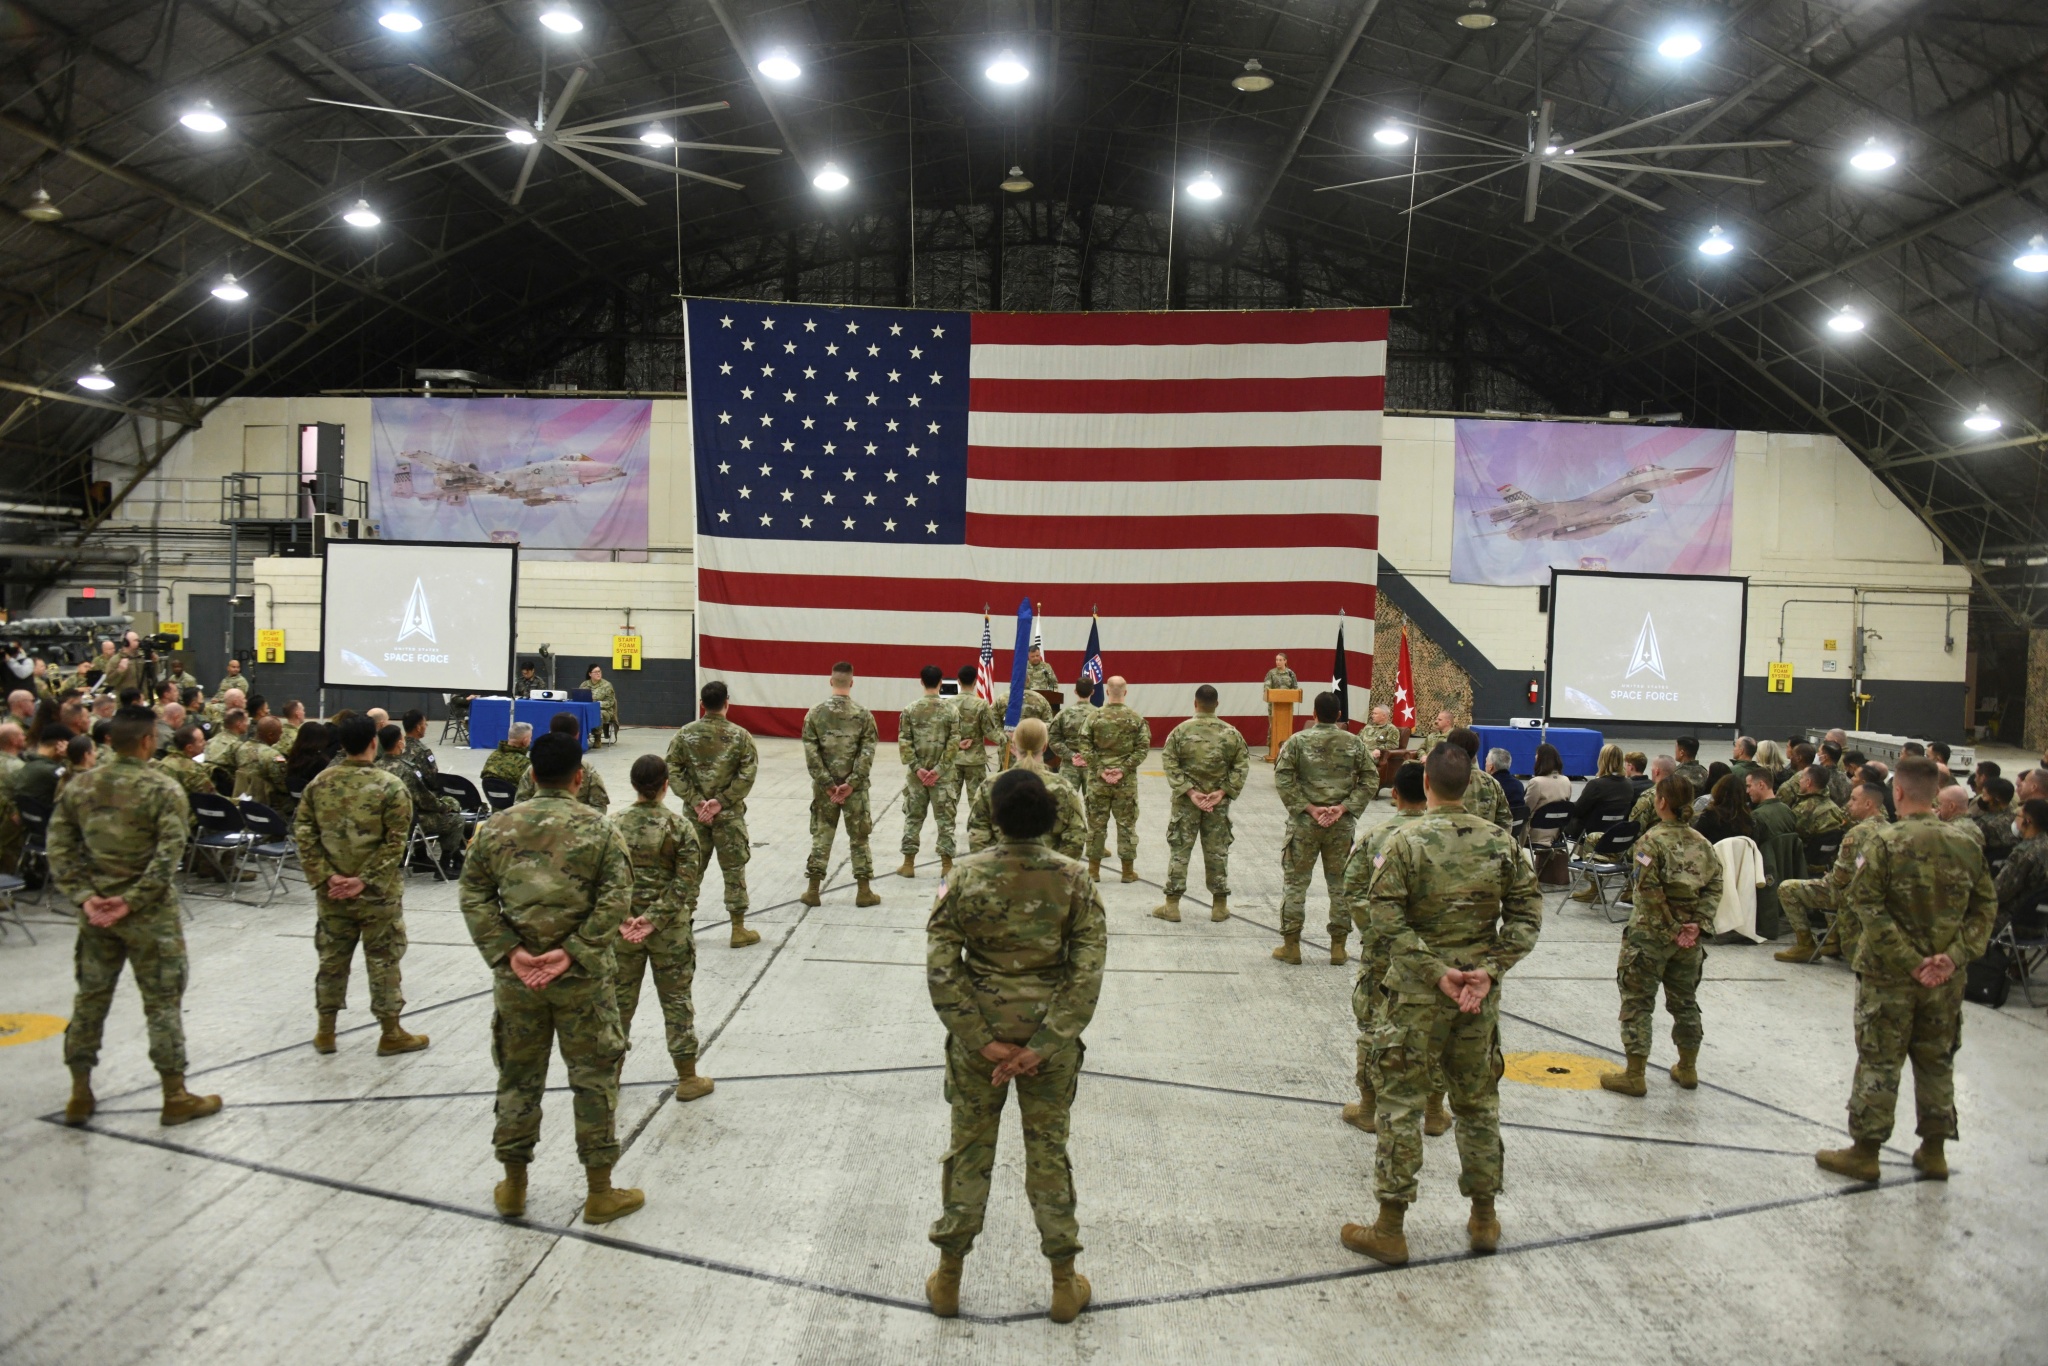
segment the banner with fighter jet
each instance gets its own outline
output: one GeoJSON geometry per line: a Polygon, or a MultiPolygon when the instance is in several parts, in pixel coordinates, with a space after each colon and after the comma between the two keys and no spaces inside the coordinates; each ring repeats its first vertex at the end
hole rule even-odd
{"type": "Polygon", "coordinates": [[[1548,584],[1552,569],[1726,576],[1731,562],[1735,433],[1731,431],[1585,423],[1459,420],[1455,424],[1454,521],[1450,575],[1453,582],[1507,586],[1548,584]]]}
{"type": "Polygon", "coordinates": [[[644,550],[648,542],[651,400],[474,398],[423,399],[395,398],[373,400],[370,517],[386,540],[477,541],[603,556],[614,550],[644,550]]]}

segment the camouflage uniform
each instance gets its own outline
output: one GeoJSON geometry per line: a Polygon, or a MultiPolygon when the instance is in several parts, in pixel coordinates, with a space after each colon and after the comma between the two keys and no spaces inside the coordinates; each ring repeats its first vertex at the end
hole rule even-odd
{"type": "Polygon", "coordinates": [[[187,671],[181,671],[167,677],[166,681],[173,683],[178,687],[181,697],[185,690],[202,687],[198,679],[187,671]]]}
{"type": "MultiPolygon", "coordinates": [[[[1023,692],[1019,708],[1019,721],[1026,719],[1038,719],[1050,725],[1054,715],[1049,702],[1037,691],[1027,689],[1023,692]]],[[[998,696],[994,709],[999,719],[1007,718],[1010,695],[1006,692],[998,696]]],[[[1007,760],[1007,749],[1003,752],[1007,760]]]]}
{"type": "Polygon", "coordinates": [[[2048,886],[2048,833],[2026,839],[2016,844],[1997,874],[1996,889],[2001,907],[2012,907],[2026,897],[2048,886]]]}
{"type": "Polygon", "coordinates": [[[283,755],[272,747],[259,741],[248,741],[238,748],[232,797],[238,801],[246,797],[288,817],[290,808],[286,782],[286,763],[283,755]]]}
{"type": "MultiPolygon", "coordinates": [[[[438,773],[438,762],[433,751],[423,739],[407,735],[404,740],[401,758],[423,778],[438,773]]],[[[289,749],[280,741],[280,749],[289,749]]]]}
{"type": "Polygon", "coordinates": [[[1275,765],[1274,786],[1290,817],[1282,855],[1283,873],[1282,932],[1299,935],[1304,925],[1306,898],[1318,860],[1322,865],[1329,897],[1328,931],[1335,939],[1347,936],[1352,925],[1345,894],[1345,862],[1350,853],[1358,815],[1378,792],[1377,768],[1364,747],[1342,724],[1320,722],[1292,736],[1283,744],[1275,765]],[[1319,826],[1306,810],[1310,806],[1342,806],[1345,812],[1328,827],[1319,826]]]}
{"type": "Polygon", "coordinates": [[[1300,686],[1294,670],[1275,667],[1269,670],[1265,676],[1263,686],[1267,689],[1296,689],[1300,686]]]}
{"type": "Polygon", "coordinates": [[[560,789],[550,788],[530,801],[494,815],[479,828],[461,878],[461,906],[472,936],[493,972],[493,1057],[499,1076],[494,1143],[499,1162],[529,1163],[539,1136],[550,1051],[557,1039],[574,1099],[576,1144],[583,1166],[612,1167],[620,1151],[615,1132],[618,1068],[625,1049],[615,995],[617,928],[634,907],[634,872],[625,846],[613,824],[560,789]],[[520,946],[535,956],[560,948],[571,958],[568,969],[539,993],[526,986],[510,969],[510,953],[520,946]]]}
{"type": "Polygon", "coordinates": [[[930,1229],[929,1240],[946,1252],[965,1256],[982,1228],[1008,1086],[990,1087],[994,1065],[980,1055],[981,1048],[998,1041],[1028,1046],[1043,1059],[1035,1074],[1015,1078],[1025,1146],[1025,1187],[1048,1259],[1071,1258],[1081,1250],[1067,1147],[1070,1114],[1085,1051],[1080,1036],[1092,1017],[1100,994],[1107,936],[1103,907],[1084,866],[1033,841],[1004,838],[996,846],[963,859],[939,891],[927,927],[928,986],[933,1006],[948,1031],[944,1094],[951,1107],[951,1142],[942,1167],[943,1213],[930,1229]]]}
{"type": "Polygon", "coordinates": [[[1432,1061],[1441,1058],[1456,1129],[1461,1166],[1460,1191],[1470,1197],[1495,1195],[1503,1187],[1503,1153],[1499,1127],[1498,1080],[1503,1068],[1497,1027],[1504,974],[1533,950],[1541,927],[1541,893],[1528,863],[1506,833],[1451,803],[1438,806],[1391,838],[1379,855],[1369,884],[1370,916],[1376,951],[1382,942],[1389,957],[1372,1059],[1378,1078],[1376,1188],[1380,1201],[1413,1204],[1422,1156],[1421,1113],[1429,1092],[1432,1061]],[[1439,988],[1440,979],[1452,969],[1485,968],[1494,980],[1477,1014],[1466,1014],[1439,988]]]}
{"type": "MultiPolygon", "coordinates": [[[[1081,798],[1070,785],[1060,782],[1046,771],[1042,761],[1028,760],[1019,762],[1018,767],[1039,773],[1054,796],[1059,809],[1054,826],[1041,841],[1067,857],[1078,859],[1083,857],[1088,833],[1087,819],[1081,798]]],[[[995,843],[998,838],[990,810],[990,783],[975,788],[968,823],[968,845],[970,852],[978,852],[995,843]]]]}
{"type": "Polygon", "coordinates": [[[1792,806],[1796,832],[1804,839],[1823,833],[1844,829],[1850,824],[1843,810],[1823,793],[1802,794],[1792,806]]]}
{"type": "Polygon", "coordinates": [[[289,758],[302,727],[288,722],[283,722],[279,740],[275,747],[279,752],[289,758]]]}
{"type": "Polygon", "coordinates": [[[525,777],[530,767],[530,752],[529,748],[514,746],[508,741],[501,741],[484,763],[481,770],[481,776],[500,779],[516,785],[525,777]]]}
{"type": "Polygon", "coordinates": [[[13,777],[24,765],[19,755],[0,753],[0,872],[12,874],[18,872],[21,854],[25,839],[25,831],[20,822],[18,808],[14,805],[11,794],[13,777]]]}
{"type": "Polygon", "coordinates": [[[188,794],[202,794],[219,795],[214,785],[211,770],[181,752],[174,751],[164,755],[155,761],[159,768],[174,779],[188,794]]]}
{"type": "MultiPolygon", "coordinates": [[[[1433,731],[1412,737],[1410,748],[1425,757],[1439,745],[1448,742],[1448,733],[1433,731]]],[[[1479,771],[1475,765],[1474,773],[1479,771]]]]}
{"type": "Polygon", "coordinates": [[[1997,811],[1975,811],[1966,813],[1961,819],[1975,825],[1982,836],[1981,843],[1987,863],[1998,861],[2007,855],[2018,840],[2011,827],[2016,813],[2008,809],[1997,811]]]}
{"type": "Polygon", "coordinates": [[[403,1009],[400,963],[408,944],[403,915],[403,856],[413,810],[403,780],[367,761],[348,758],[316,775],[303,790],[294,822],[294,836],[305,875],[316,896],[316,1009],[324,1014],[344,1009],[354,947],[361,941],[373,1013],[381,1018],[397,1016],[403,1009]],[[326,895],[327,880],[336,874],[363,879],[365,886],[359,896],[335,901],[326,895]]]}
{"type": "Polygon", "coordinates": [[[1358,737],[1368,751],[1378,750],[1388,753],[1397,753],[1402,751],[1399,728],[1391,724],[1366,723],[1358,733],[1358,737]]]}
{"type": "Polygon", "coordinates": [[[618,701],[615,686],[609,679],[601,679],[588,685],[592,701],[599,705],[601,716],[600,727],[605,729],[616,728],[618,721],[618,701]]]}
{"type": "Polygon", "coordinates": [[[964,804],[971,808],[973,795],[986,781],[988,762],[986,744],[997,745],[1000,754],[1006,742],[1002,715],[979,697],[963,694],[955,700],[955,750],[948,775],[941,778],[952,787],[948,797],[957,813],[962,806],[961,792],[966,791],[968,801],[964,804]]]}
{"type": "MultiPolygon", "coordinates": [[[[1356,1078],[1361,1095],[1378,1092],[1380,1081],[1373,1057],[1374,1032],[1384,1007],[1382,986],[1390,963],[1390,947],[1384,939],[1373,932],[1368,895],[1370,881],[1378,859],[1396,833],[1421,817],[1421,812],[1410,813],[1397,810],[1391,819],[1372,830],[1351,856],[1346,866],[1344,885],[1346,900],[1360,937],[1360,967],[1351,999],[1358,1032],[1356,1078]]],[[[1430,1058],[1428,1095],[1442,1095],[1447,1089],[1441,1054],[1430,1058]]]]}
{"type": "MultiPolygon", "coordinates": [[[[1641,835],[1646,835],[1654,829],[1660,820],[1656,807],[1656,793],[1653,787],[1644,791],[1637,799],[1628,816],[1629,821],[1636,824],[1641,835]]],[[[1695,812],[1689,804],[1677,814],[1676,819],[1682,825],[1691,826],[1695,812]]]]}
{"type": "Polygon", "coordinates": [[[1711,935],[1722,893],[1722,873],[1711,843],[1681,820],[1660,821],[1633,846],[1636,880],[1633,909],[1624,934],[1616,973],[1620,992],[1620,1023],[1624,1053],[1634,1057],[1648,1057],[1658,986],[1663,987],[1666,1010],[1673,1016],[1672,1036],[1675,1047],[1696,1050],[1704,1037],[1696,994],[1706,958],[1704,938],[1711,935]],[[1674,942],[1684,924],[1698,924],[1703,939],[1688,949],[1674,942]]]}
{"type": "Polygon", "coordinates": [[[205,751],[202,762],[211,769],[225,769],[232,780],[238,766],[240,750],[243,745],[251,742],[247,733],[239,735],[222,728],[214,734],[205,751]]]}
{"type": "Polygon", "coordinates": [[[1959,1138],[1953,1088],[1953,1058],[1959,1047],[1965,968],[1984,952],[1996,914],[1996,898],[1983,855],[1965,836],[1927,814],[1904,816],[1863,844],[1848,891],[1848,907],[1862,928],[1853,966],[1858,978],[1855,1026],[1858,1060],[1848,1108],[1850,1133],[1858,1140],[1881,1144],[1890,1137],[1903,1063],[1911,1059],[1917,1114],[1916,1133],[1924,1138],[1959,1138]],[[1955,964],[1955,974],[1941,987],[1923,987],[1909,975],[1925,958],[1945,952],[1955,964]]]}
{"type": "Polygon", "coordinates": [[[745,816],[745,801],[758,776],[758,753],[751,734],[721,715],[707,715],[683,727],[673,739],[666,756],[670,789],[682,803],[692,825],[692,894],[687,909],[694,914],[698,889],[715,850],[723,879],[725,908],[729,915],[744,915],[749,908],[745,869],[752,851],[745,816]],[[707,830],[695,818],[696,805],[715,798],[722,806],[707,830]]]}
{"type": "Polygon", "coordinates": [[[938,853],[948,860],[954,855],[956,814],[952,804],[952,787],[945,771],[956,748],[956,712],[951,702],[934,694],[919,698],[899,714],[899,756],[906,768],[904,780],[902,848],[906,861],[916,858],[927,809],[931,811],[936,828],[938,853]],[[918,777],[918,769],[937,772],[929,788],[918,777]]]}
{"type": "MultiPolygon", "coordinates": [[[[1469,813],[1490,821],[1503,830],[1511,830],[1514,824],[1511,808],[1504,790],[1492,775],[1479,766],[1479,761],[1475,758],[1464,804],[1469,813]]],[[[1374,772],[1377,777],[1377,764],[1373,764],[1374,772]]],[[[1366,760],[1372,765],[1369,752],[1366,760]]]]}
{"type": "Polygon", "coordinates": [[[1243,736],[1233,725],[1211,713],[1197,713],[1171,730],[1163,746],[1164,771],[1172,795],[1168,828],[1169,864],[1163,894],[1174,899],[1186,892],[1188,867],[1197,835],[1201,838],[1207,890],[1214,896],[1229,896],[1228,859],[1233,837],[1230,808],[1243,789],[1249,770],[1249,750],[1243,736]],[[1203,812],[1188,795],[1195,791],[1223,791],[1224,799],[1213,811],[1203,812]]]}
{"type": "Polygon", "coordinates": [[[1061,685],[1049,663],[1043,661],[1034,664],[1027,661],[1025,688],[1033,690],[1045,690],[1058,691],[1061,685]]]}
{"type": "Polygon", "coordinates": [[[647,966],[651,963],[656,993],[666,1028],[666,1044],[672,1060],[679,1065],[698,1055],[691,988],[696,961],[691,913],[697,900],[700,873],[695,860],[696,840],[688,821],[658,801],[639,800],[612,820],[627,850],[633,885],[632,917],[646,917],[653,926],[651,933],[637,945],[619,936],[612,946],[616,964],[616,998],[622,1039],[630,1050],[632,1024],[647,966]]]}
{"type": "Polygon", "coordinates": [[[1138,845],[1137,823],[1139,769],[1150,752],[1149,728],[1145,718],[1125,703],[1110,703],[1093,712],[1082,735],[1082,754],[1086,761],[1086,800],[1090,829],[1087,854],[1090,861],[1104,858],[1111,818],[1116,819],[1118,854],[1124,863],[1133,863],[1138,845]],[[1102,774],[1111,768],[1122,770],[1121,781],[1114,785],[1104,782],[1102,774]]]}
{"type": "MultiPolygon", "coordinates": [[[[582,762],[583,781],[576,800],[602,814],[609,809],[609,797],[601,776],[587,756],[582,762]]],[[[515,795],[515,802],[523,802],[533,797],[538,789],[532,773],[529,765],[519,780],[515,795]]]]}
{"type": "Polygon", "coordinates": [[[1686,778],[1696,795],[1703,796],[1710,794],[1707,782],[1708,771],[1706,767],[1696,761],[1686,761],[1675,764],[1674,775],[1686,778]]]}
{"type": "Polygon", "coordinates": [[[80,907],[91,895],[125,897],[130,913],[108,928],[93,927],[80,909],[74,955],[77,991],[64,1045],[64,1063],[71,1068],[92,1068],[97,1064],[104,1024],[124,963],[132,963],[147,1026],[150,1060],[159,1073],[178,1075],[188,1070],[180,1010],[188,966],[174,879],[188,833],[189,801],[175,781],[130,755],[79,776],[57,803],[48,828],[47,851],[52,878],[61,892],[80,907]]]}
{"type": "Polygon", "coordinates": [[[374,766],[398,779],[405,790],[413,813],[423,833],[436,839],[444,856],[459,849],[464,831],[464,822],[460,804],[454,799],[429,790],[420,771],[408,763],[404,755],[385,754],[374,761],[374,766]]]}
{"type": "Polygon", "coordinates": [[[1084,731],[1097,708],[1086,699],[1069,698],[1048,726],[1049,740],[1046,759],[1048,769],[1055,772],[1078,793],[1085,790],[1085,772],[1073,763],[1074,756],[1081,748],[1084,731]]]}
{"type": "Polygon", "coordinates": [[[1853,959],[1857,928],[1843,912],[1845,908],[1845,896],[1864,843],[1884,828],[1888,822],[1880,813],[1856,824],[1846,832],[1834,863],[1823,877],[1785,880],[1777,886],[1779,905],[1795,930],[1817,936],[1825,931],[1825,925],[1816,923],[1816,912],[1833,913],[1845,958],[1853,959]]]}
{"type": "Polygon", "coordinates": [[[802,728],[803,747],[814,790],[811,805],[811,851],[806,864],[806,877],[821,881],[826,875],[830,849],[843,813],[854,877],[864,882],[873,876],[869,837],[873,825],[868,781],[879,735],[871,712],[849,696],[835,694],[809,710],[802,728]],[[826,788],[848,782],[852,789],[843,803],[833,803],[826,794],[826,788]]]}

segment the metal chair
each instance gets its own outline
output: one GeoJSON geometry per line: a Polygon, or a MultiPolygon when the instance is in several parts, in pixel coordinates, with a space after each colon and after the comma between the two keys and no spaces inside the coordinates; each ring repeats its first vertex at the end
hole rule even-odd
{"type": "Polygon", "coordinates": [[[235,779],[233,769],[217,766],[212,769],[212,781],[217,793],[224,797],[232,798],[235,779]]]}
{"type": "Polygon", "coordinates": [[[454,799],[461,808],[466,825],[472,829],[493,814],[493,809],[470,781],[463,775],[436,773],[427,782],[428,788],[442,796],[454,799]]]}
{"type": "Polygon", "coordinates": [[[2034,976],[2048,961],[2048,892],[2040,892],[2016,905],[2012,911],[2000,918],[1990,942],[2005,949],[2010,960],[2010,970],[2017,979],[2030,1008],[2038,1005],[2033,995],[2034,976]]]}
{"type": "Polygon", "coordinates": [[[47,854],[47,834],[52,808],[49,804],[30,797],[18,796],[13,799],[23,827],[23,848],[18,865],[25,883],[32,869],[37,875],[36,899],[39,906],[46,902],[51,879],[47,854]]]}
{"type": "Polygon", "coordinates": [[[1519,846],[1525,844],[1531,818],[1530,810],[1526,805],[1517,803],[1510,806],[1511,825],[1510,834],[1519,846]]]}
{"type": "Polygon", "coordinates": [[[467,746],[469,742],[469,714],[471,698],[467,695],[449,693],[444,695],[447,707],[447,711],[440,737],[440,743],[453,743],[467,746]]]}
{"type": "MultiPolygon", "coordinates": [[[[264,874],[263,900],[257,904],[267,906],[281,888],[289,861],[296,858],[297,852],[289,824],[276,810],[244,796],[238,804],[239,813],[251,841],[245,848],[244,857],[254,861],[259,872],[264,874]]],[[[239,880],[231,885],[231,896],[239,901],[239,880]]]]}
{"type": "Polygon", "coordinates": [[[1633,866],[1627,854],[1640,833],[1637,824],[1624,818],[1600,817],[1599,822],[1602,828],[1597,839],[1582,840],[1580,853],[1571,859],[1569,865],[1573,872],[1587,875],[1595,891],[1595,898],[1609,922],[1627,918],[1627,912],[1617,918],[1613,913],[1617,906],[1607,898],[1607,887],[1610,882],[1626,882],[1631,878],[1633,866]]]}
{"type": "Polygon", "coordinates": [[[1525,847],[1536,847],[1535,835],[1550,834],[1555,839],[1561,836],[1563,829],[1571,820],[1571,803],[1564,801],[1556,801],[1546,805],[1530,816],[1521,841],[1525,847]]]}
{"type": "Polygon", "coordinates": [[[482,791],[494,811],[502,811],[510,808],[516,802],[517,784],[509,780],[485,774],[481,779],[482,791]]]}
{"type": "Polygon", "coordinates": [[[0,938],[4,938],[10,926],[19,928],[33,947],[36,942],[33,932],[15,902],[15,893],[26,885],[21,877],[10,874],[0,874],[0,938]]]}
{"type": "Polygon", "coordinates": [[[437,837],[424,832],[416,813],[408,832],[401,865],[403,874],[408,879],[415,873],[424,873],[430,871],[437,880],[444,883],[450,879],[442,866],[446,851],[439,848],[437,837]],[[425,865],[415,867],[414,856],[427,848],[429,841],[436,841],[434,853],[428,856],[425,865]]]}
{"type": "Polygon", "coordinates": [[[195,871],[200,856],[204,855],[211,863],[227,888],[221,895],[231,896],[239,884],[242,858],[256,840],[246,827],[237,804],[217,795],[194,793],[190,795],[196,828],[188,856],[187,873],[195,871]]]}

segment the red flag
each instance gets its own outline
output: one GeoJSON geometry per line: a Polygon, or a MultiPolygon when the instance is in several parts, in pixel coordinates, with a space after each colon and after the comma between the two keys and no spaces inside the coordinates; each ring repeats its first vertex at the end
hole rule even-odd
{"type": "Polygon", "coordinates": [[[1413,677],[1405,628],[1400,636],[1397,665],[1396,688],[1392,710],[1394,724],[1402,730],[1412,732],[1416,723],[1413,677]]]}

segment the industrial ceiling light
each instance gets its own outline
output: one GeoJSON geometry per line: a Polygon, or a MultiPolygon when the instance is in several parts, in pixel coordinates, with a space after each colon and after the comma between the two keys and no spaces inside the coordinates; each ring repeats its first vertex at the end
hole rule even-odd
{"type": "Polygon", "coordinates": [[[1972,414],[1964,422],[1965,427],[1976,432],[1987,433],[1999,430],[2003,424],[2002,419],[1991,411],[1987,403],[1980,403],[1972,414]]]}
{"type": "Polygon", "coordinates": [[[539,17],[539,22],[547,28],[556,33],[565,35],[579,32],[585,27],[579,16],[565,5],[553,4],[543,10],[539,17]]]}
{"type": "Polygon", "coordinates": [[[1187,186],[1187,192],[1191,197],[1201,200],[1212,201],[1221,197],[1224,191],[1211,172],[1205,170],[1187,186]]]}
{"type": "MultiPolygon", "coordinates": [[[[55,204],[45,188],[38,187],[31,196],[29,204],[19,211],[22,217],[34,223],[53,223],[61,220],[64,216],[62,209],[55,204]]],[[[2022,264],[2021,269],[2032,269],[2022,264]]]]}
{"type": "Polygon", "coordinates": [[[420,31],[423,26],[422,21],[407,0],[388,0],[378,18],[380,25],[394,32],[407,34],[420,31]]]}
{"type": "Polygon", "coordinates": [[[249,297],[249,292],[240,284],[234,273],[228,272],[211,290],[212,296],[226,302],[237,303],[244,301],[249,297]]]}
{"type": "Polygon", "coordinates": [[[835,193],[846,189],[851,179],[833,162],[827,161],[813,177],[813,185],[820,190],[830,193],[835,193]]]}
{"type": "Polygon", "coordinates": [[[1033,188],[1034,182],[1026,176],[1021,166],[1012,165],[1007,176],[998,187],[1007,192],[1022,193],[1033,188]]]}
{"type": "Polygon", "coordinates": [[[1373,141],[1383,146],[1394,147],[1405,145],[1411,138],[1406,128],[1390,123],[1377,128],[1372,134],[1373,141]]]}
{"type": "Polygon", "coordinates": [[[1247,93],[1256,93],[1270,89],[1274,84],[1274,79],[1265,73],[1261,64],[1255,56],[1247,60],[1241,73],[1232,79],[1231,84],[1237,90],[1247,93]]]}
{"type": "Polygon", "coordinates": [[[1658,45],[1657,50],[1663,57],[1673,60],[1684,60],[1697,54],[1703,49],[1703,42],[1697,34],[1689,30],[1678,30],[1666,36],[1658,45]]]}
{"type": "Polygon", "coordinates": [[[210,101],[202,100],[186,109],[179,115],[179,123],[193,131],[206,134],[215,134],[225,131],[228,126],[227,122],[215,109],[210,101]]]}
{"type": "Polygon", "coordinates": [[[353,206],[342,215],[344,221],[352,226],[363,229],[374,228],[382,222],[381,218],[364,199],[358,199],[353,206]]]}
{"type": "Polygon", "coordinates": [[[1010,85],[1019,84],[1028,79],[1030,71],[1011,49],[1004,49],[985,70],[986,77],[996,83],[1010,85]]]}
{"type": "Polygon", "coordinates": [[[1456,22],[1461,26],[1469,30],[1479,31],[1491,28],[1497,23],[1497,17],[1486,11],[1485,0],[1471,0],[1467,12],[1458,16],[1456,22]]]}
{"type": "Polygon", "coordinates": [[[530,146],[535,144],[538,140],[536,135],[528,129],[523,127],[515,127],[505,131],[504,135],[509,142],[521,146],[530,146]]]}
{"type": "Polygon", "coordinates": [[[786,49],[778,47],[763,57],[757,65],[759,72],[770,79],[781,81],[797,80],[803,70],[786,49]]]}
{"type": "Polygon", "coordinates": [[[639,140],[647,146],[659,148],[673,145],[677,139],[665,129],[657,125],[650,127],[640,135],[639,140]]]}
{"type": "Polygon", "coordinates": [[[1700,253],[1713,257],[1719,257],[1730,253],[1735,249],[1733,242],[1724,235],[1722,228],[1717,224],[1710,228],[1708,235],[1698,245],[1697,249],[1700,253]]]}
{"type": "Polygon", "coordinates": [[[75,381],[78,386],[95,392],[103,392],[115,388],[115,381],[106,374],[104,366],[96,362],[86,371],[77,376],[75,381]]]}
{"type": "Polygon", "coordinates": [[[1875,172],[1890,168],[1897,163],[1897,156],[1872,135],[1849,160],[1851,166],[1860,171],[1875,172]]]}
{"type": "MultiPolygon", "coordinates": [[[[2048,272],[2048,237],[2036,233],[2031,239],[2026,249],[2014,258],[2013,265],[2021,271],[2038,274],[2048,272]]],[[[47,201],[47,197],[39,189],[38,197],[47,201]]],[[[24,210],[24,215],[33,217],[29,210],[24,210]]]]}
{"type": "Polygon", "coordinates": [[[1849,335],[1862,331],[1866,326],[1866,320],[1850,306],[1845,305],[1837,312],[1829,317],[1826,322],[1827,327],[1838,334],[1849,335]]]}

